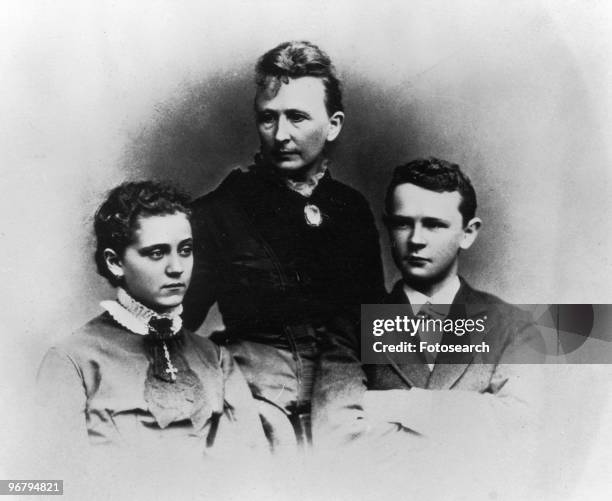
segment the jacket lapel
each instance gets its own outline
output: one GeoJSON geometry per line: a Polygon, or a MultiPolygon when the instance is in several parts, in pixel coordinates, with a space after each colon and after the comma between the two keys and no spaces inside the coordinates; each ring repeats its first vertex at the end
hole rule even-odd
{"type": "MultiPolygon", "coordinates": [[[[422,354],[420,353],[406,353],[401,357],[406,359],[406,363],[398,364],[391,359],[391,357],[387,356],[390,365],[403,381],[410,387],[426,388],[431,373],[422,354]]],[[[388,304],[410,304],[403,290],[402,281],[397,282],[392,291],[388,296],[385,302],[388,304]]]]}
{"type": "MultiPolygon", "coordinates": [[[[434,389],[450,389],[463,375],[474,358],[475,352],[466,353],[441,353],[437,358],[435,366],[428,383],[427,388],[434,389]]],[[[487,315],[487,305],[482,303],[482,298],[461,278],[461,286],[452,305],[447,318],[455,320],[460,318],[467,319],[477,319],[487,315]]],[[[445,333],[440,343],[455,344],[461,343],[461,338],[452,333],[445,333]]],[[[469,339],[470,344],[478,344],[482,342],[486,333],[486,329],[481,333],[471,333],[469,339]]],[[[464,342],[468,342],[467,337],[464,342]]]]}

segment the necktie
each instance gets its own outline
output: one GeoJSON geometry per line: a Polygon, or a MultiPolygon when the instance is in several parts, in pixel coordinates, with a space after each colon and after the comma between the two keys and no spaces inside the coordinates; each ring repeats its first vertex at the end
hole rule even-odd
{"type": "MultiPolygon", "coordinates": [[[[442,340],[443,331],[442,326],[445,319],[445,314],[441,312],[439,308],[427,301],[418,311],[417,317],[421,319],[421,323],[418,333],[420,340],[428,343],[428,345],[434,345],[442,340]]],[[[424,351],[422,353],[431,371],[435,363],[436,355],[436,351],[424,351]]]]}

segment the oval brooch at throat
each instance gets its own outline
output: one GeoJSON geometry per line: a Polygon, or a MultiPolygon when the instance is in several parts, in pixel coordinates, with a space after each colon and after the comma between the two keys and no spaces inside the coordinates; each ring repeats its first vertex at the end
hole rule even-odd
{"type": "Polygon", "coordinates": [[[307,204],[304,208],[304,214],[306,222],[309,226],[316,227],[321,226],[323,219],[322,213],[318,206],[311,204],[307,204]]]}

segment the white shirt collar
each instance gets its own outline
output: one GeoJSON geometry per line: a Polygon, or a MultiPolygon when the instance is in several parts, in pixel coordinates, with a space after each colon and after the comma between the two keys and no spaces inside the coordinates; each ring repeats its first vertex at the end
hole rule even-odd
{"type": "Polygon", "coordinates": [[[181,304],[174,308],[169,312],[165,314],[159,314],[132,298],[123,288],[119,287],[117,291],[117,300],[112,300],[102,301],[100,304],[118,323],[133,333],[141,335],[149,335],[149,322],[153,317],[162,318],[170,318],[172,321],[172,331],[174,335],[182,329],[182,323],[181,314],[183,309],[181,304]]]}
{"type": "Polygon", "coordinates": [[[404,292],[410,303],[414,314],[417,314],[423,304],[429,303],[436,305],[448,305],[452,304],[460,288],[461,283],[457,275],[440,290],[432,296],[428,296],[414,289],[405,283],[403,285],[404,292]]]}

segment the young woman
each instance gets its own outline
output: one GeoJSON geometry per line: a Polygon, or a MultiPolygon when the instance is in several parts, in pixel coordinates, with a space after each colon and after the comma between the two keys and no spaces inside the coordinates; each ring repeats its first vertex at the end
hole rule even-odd
{"type": "Polygon", "coordinates": [[[117,288],[117,299],[100,303],[105,311],[47,352],[39,370],[38,379],[42,398],[59,438],[72,446],[79,444],[119,446],[136,451],[197,457],[215,451],[231,454],[237,450],[267,448],[260,421],[245,379],[226,350],[182,328],[181,316],[183,299],[191,278],[193,262],[193,242],[186,197],[168,186],[152,182],[124,183],[113,190],[96,213],[94,226],[97,242],[95,256],[98,272],[117,288]]]}

